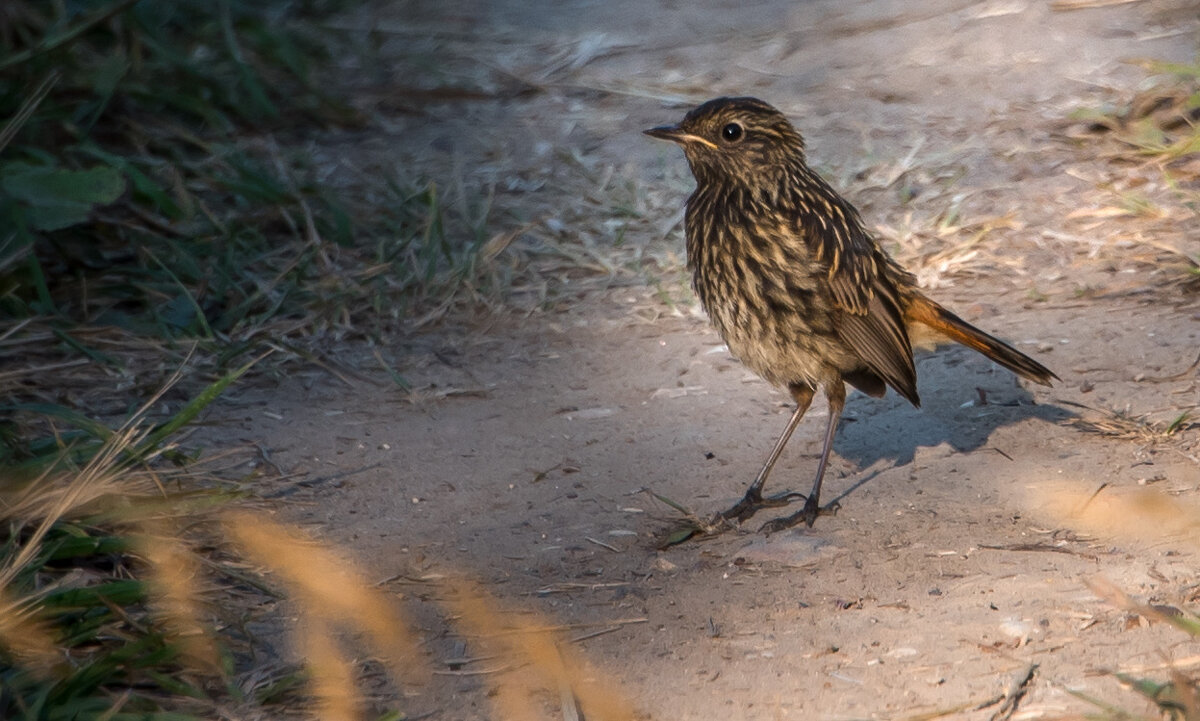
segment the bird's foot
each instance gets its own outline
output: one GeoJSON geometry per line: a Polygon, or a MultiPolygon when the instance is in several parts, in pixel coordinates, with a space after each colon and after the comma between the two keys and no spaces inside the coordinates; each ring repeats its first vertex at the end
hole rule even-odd
{"type": "Polygon", "coordinates": [[[805,498],[803,494],[791,491],[785,492],[764,498],[761,493],[750,490],[732,507],[715,515],[710,522],[710,526],[717,527],[725,526],[732,522],[740,523],[749,519],[759,510],[765,508],[787,506],[794,500],[805,498]]]}
{"type": "Polygon", "coordinates": [[[835,515],[840,508],[840,504],[835,500],[826,506],[820,507],[815,498],[808,498],[803,508],[791,515],[769,521],[760,528],[758,532],[768,534],[792,528],[802,522],[811,528],[818,517],[824,515],[835,515]]]}

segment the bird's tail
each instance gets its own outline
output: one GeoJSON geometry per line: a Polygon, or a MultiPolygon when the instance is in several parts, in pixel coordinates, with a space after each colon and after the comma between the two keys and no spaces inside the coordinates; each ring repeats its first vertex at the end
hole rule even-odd
{"type": "Polygon", "coordinates": [[[1060,380],[1054,373],[1036,361],[1004,342],[971,325],[937,303],[923,296],[915,294],[908,298],[905,310],[905,319],[915,346],[923,340],[950,340],[971,348],[1027,379],[1046,386],[1051,385],[1051,380],[1060,380]]]}

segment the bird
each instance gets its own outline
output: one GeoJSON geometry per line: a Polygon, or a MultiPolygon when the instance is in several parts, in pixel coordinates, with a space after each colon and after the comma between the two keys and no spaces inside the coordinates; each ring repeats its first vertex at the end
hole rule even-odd
{"type": "Polygon", "coordinates": [[[696,183],[684,213],[687,264],[696,296],[733,356],[769,383],[787,389],[796,408],[741,501],[714,516],[710,527],[740,525],[763,508],[784,506],[804,497],[802,509],[766,524],[759,530],[771,533],[805,523],[811,528],[818,516],[837,511],[837,503],[823,509],[819,502],[822,481],[845,402],[847,384],[872,397],[882,397],[888,388],[920,407],[913,348],[954,342],[975,350],[1027,380],[1048,386],[1059,377],[1040,363],[959,317],[920,291],[915,277],[891,258],[865,226],[857,209],[807,165],[805,140],[782,112],[754,97],[718,97],[691,109],[679,123],[648,128],[644,134],[681,145],[696,183]],[[790,492],[764,497],[763,488],[783,449],[820,389],[830,408],[812,490],[806,495],[790,492]]]}

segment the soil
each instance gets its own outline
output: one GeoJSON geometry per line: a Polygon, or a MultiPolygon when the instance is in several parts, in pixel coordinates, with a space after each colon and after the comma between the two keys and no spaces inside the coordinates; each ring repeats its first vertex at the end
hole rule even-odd
{"type": "MultiPolygon", "coordinates": [[[[1101,158],[1103,142],[1073,139],[1070,113],[1126,97],[1146,75],[1131,58],[1191,62],[1200,25],[1196,3],[1136,2],[1098,8],[1031,1],[721,2],[437,2],[379,4],[346,22],[373,30],[379,59],[359,100],[392,119],[385,131],[330,140],[323,151],[346,161],[404,167],[443,184],[495,188],[494,223],[511,230],[495,261],[516,274],[542,262],[549,286],[515,280],[509,308],[480,320],[449,317],[376,348],[330,348],[360,379],[345,383],[317,370],[232,395],[217,413],[214,438],[245,440],[264,449],[262,492],[285,500],[279,512],[345,547],[417,619],[433,678],[375,702],[425,719],[490,719],[488,663],[446,665],[476,650],[436,602],[439,575],[467,573],[508,607],[572,629],[610,631],[568,644],[649,719],[1059,718],[1094,710],[1076,691],[1144,713],[1150,709],[1108,672],[1127,669],[1166,679],[1169,662],[1196,663],[1196,642],[1176,629],[1110,603],[1094,584],[1104,578],[1141,602],[1193,609],[1199,592],[1195,535],[1149,538],[1126,532],[1137,515],[1120,504],[1149,488],[1191,502],[1200,488],[1198,431],[1162,432],[1182,412],[1200,405],[1200,380],[1188,366],[1200,347],[1200,297],[1180,282],[1179,252],[1198,252],[1194,211],[1166,210],[1155,216],[1113,212],[1126,188],[1168,199],[1169,191],[1156,167],[1101,158]],[[766,535],[756,532],[767,513],[739,530],[660,549],[682,515],[647,490],[706,516],[738,499],[790,414],[787,396],[752,375],[729,355],[686,289],[679,215],[690,184],[679,149],[642,137],[640,129],[677,120],[691,105],[721,94],[753,94],[781,107],[806,135],[812,162],[857,205],[891,250],[919,274],[930,295],[1050,366],[1063,380],[1053,388],[1030,386],[964,348],[948,348],[919,357],[920,410],[892,394],[878,400],[852,393],[834,448],[825,491],[841,510],[807,528],[766,535]],[[619,258],[607,274],[547,262],[555,239],[589,259],[619,258]],[[373,358],[379,349],[412,388],[396,386],[373,358]],[[1109,509],[1108,517],[1074,513],[1084,506],[1109,509]]],[[[777,465],[768,488],[808,490],[825,415],[819,398],[777,465]]]]}

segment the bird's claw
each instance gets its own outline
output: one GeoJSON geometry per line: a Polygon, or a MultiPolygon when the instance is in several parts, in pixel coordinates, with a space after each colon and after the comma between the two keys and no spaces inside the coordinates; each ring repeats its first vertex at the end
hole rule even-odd
{"type": "Polygon", "coordinates": [[[764,498],[760,493],[748,491],[745,496],[730,508],[715,515],[709,525],[719,526],[734,521],[740,523],[750,519],[759,509],[785,506],[797,499],[805,499],[804,495],[793,491],[789,491],[769,496],[764,498]]]}
{"type": "Polygon", "coordinates": [[[768,534],[789,529],[803,522],[811,528],[819,516],[826,515],[835,515],[841,506],[836,500],[823,507],[818,506],[816,502],[806,500],[805,506],[799,511],[791,515],[769,521],[761,526],[758,532],[768,534]]]}

